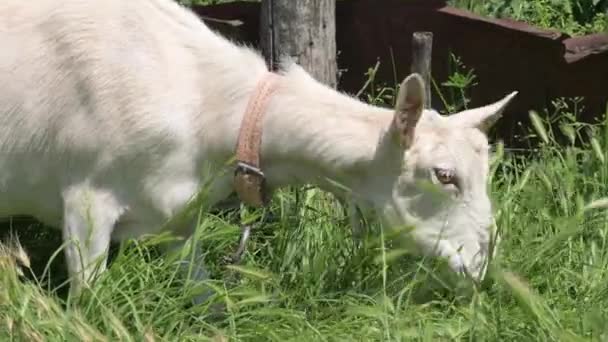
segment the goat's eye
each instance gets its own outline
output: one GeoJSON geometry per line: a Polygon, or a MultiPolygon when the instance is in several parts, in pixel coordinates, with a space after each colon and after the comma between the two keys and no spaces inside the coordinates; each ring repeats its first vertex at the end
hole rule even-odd
{"type": "Polygon", "coordinates": [[[437,180],[443,184],[456,184],[455,170],[451,169],[439,168],[433,168],[434,172],[437,179],[437,180]]]}

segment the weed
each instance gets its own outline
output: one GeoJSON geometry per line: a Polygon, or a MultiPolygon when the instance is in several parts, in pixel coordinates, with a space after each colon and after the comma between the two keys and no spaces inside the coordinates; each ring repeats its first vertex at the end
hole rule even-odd
{"type": "Polygon", "coordinates": [[[533,1],[511,0],[449,0],[450,5],[469,10],[481,15],[499,18],[510,18],[530,23],[530,24],[549,29],[556,29],[572,35],[580,35],[608,31],[608,2],[600,0],[539,0],[533,1]]]}

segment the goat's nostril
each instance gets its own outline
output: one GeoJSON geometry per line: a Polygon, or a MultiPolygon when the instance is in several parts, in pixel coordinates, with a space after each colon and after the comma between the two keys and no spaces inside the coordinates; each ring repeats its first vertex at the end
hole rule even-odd
{"type": "Polygon", "coordinates": [[[485,240],[482,240],[480,243],[480,250],[485,253],[485,251],[487,251],[489,247],[489,241],[485,240]]]}
{"type": "Polygon", "coordinates": [[[464,273],[466,269],[464,262],[461,257],[460,255],[456,254],[450,257],[449,256],[448,262],[450,267],[454,272],[459,273],[464,273]]]}

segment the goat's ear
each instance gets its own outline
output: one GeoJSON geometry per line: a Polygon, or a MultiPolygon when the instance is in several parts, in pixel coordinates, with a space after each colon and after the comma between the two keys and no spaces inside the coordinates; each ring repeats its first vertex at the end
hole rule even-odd
{"type": "Polygon", "coordinates": [[[477,128],[486,134],[490,129],[500,118],[506,107],[518,93],[516,90],[497,102],[485,106],[467,110],[448,116],[449,120],[462,127],[468,127],[477,128]]]}
{"type": "Polygon", "coordinates": [[[394,132],[398,134],[400,143],[403,148],[409,148],[413,142],[415,132],[415,128],[422,114],[425,101],[425,85],[421,75],[413,73],[409,76],[401,83],[395,106],[394,120],[392,124],[394,132]]]}

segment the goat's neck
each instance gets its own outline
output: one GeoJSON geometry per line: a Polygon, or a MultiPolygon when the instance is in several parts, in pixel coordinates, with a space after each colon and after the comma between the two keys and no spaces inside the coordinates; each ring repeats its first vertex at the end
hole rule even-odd
{"type": "Polygon", "coordinates": [[[296,69],[286,73],[280,81],[279,87],[273,97],[265,114],[262,143],[262,167],[266,174],[268,183],[271,188],[299,184],[314,184],[332,192],[336,192],[335,182],[356,191],[360,184],[379,161],[378,149],[392,119],[392,111],[369,105],[317,83],[301,70],[296,69]]]}

